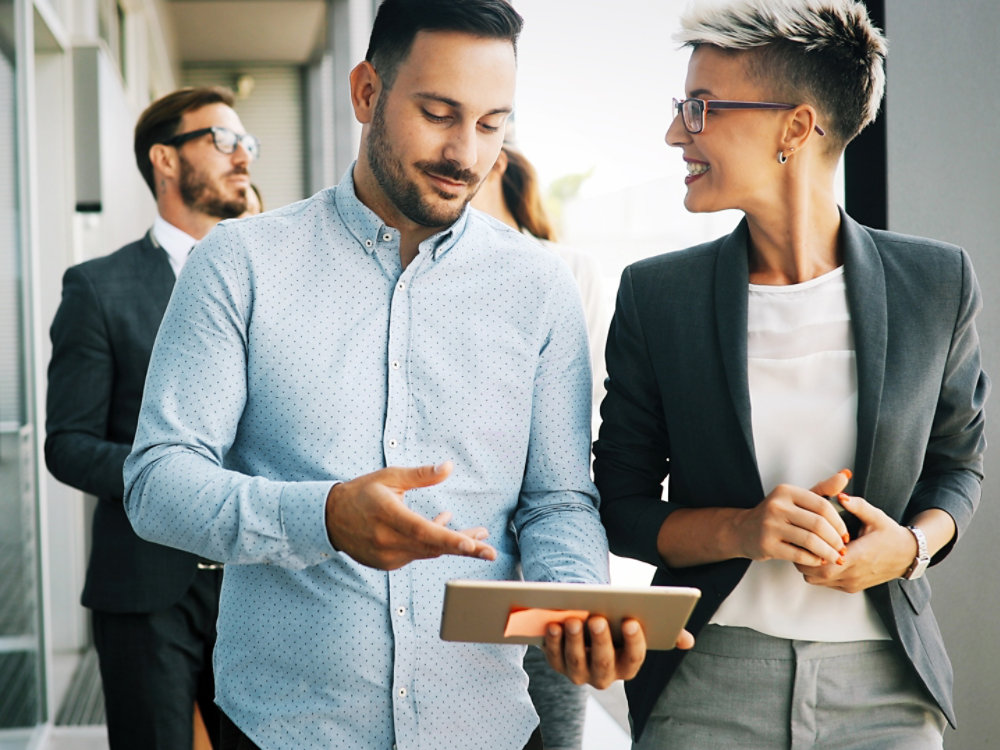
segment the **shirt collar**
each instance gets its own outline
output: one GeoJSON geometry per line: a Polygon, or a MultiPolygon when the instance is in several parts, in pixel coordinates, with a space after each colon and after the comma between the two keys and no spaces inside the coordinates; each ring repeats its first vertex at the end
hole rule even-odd
{"type": "MultiPolygon", "coordinates": [[[[338,185],[334,195],[335,204],[339,215],[346,227],[368,254],[372,253],[380,241],[387,235],[398,236],[398,230],[385,224],[377,214],[359,200],[356,194],[353,174],[356,161],[349,167],[338,185]]],[[[455,245],[463,234],[467,225],[470,209],[467,205],[457,220],[451,225],[420,243],[419,252],[430,251],[435,261],[455,245]]]]}
{"type": "Polygon", "coordinates": [[[152,229],[153,237],[159,245],[169,256],[172,266],[179,267],[183,266],[191,249],[197,242],[195,238],[165,220],[158,214],[155,219],[152,229]]]}

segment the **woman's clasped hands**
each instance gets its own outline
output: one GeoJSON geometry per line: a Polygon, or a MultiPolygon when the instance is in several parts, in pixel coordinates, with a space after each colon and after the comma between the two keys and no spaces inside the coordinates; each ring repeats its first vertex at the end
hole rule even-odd
{"type": "Polygon", "coordinates": [[[850,593],[855,593],[900,576],[915,556],[916,543],[910,531],[860,497],[843,494],[852,473],[845,469],[818,483],[808,490],[792,485],[778,485],[755,507],[746,511],[735,523],[744,556],[754,560],[784,559],[792,562],[810,584],[825,586],[850,593]],[[827,497],[836,497],[842,507],[857,518],[861,526],[852,539],[844,520],[827,497]]]}

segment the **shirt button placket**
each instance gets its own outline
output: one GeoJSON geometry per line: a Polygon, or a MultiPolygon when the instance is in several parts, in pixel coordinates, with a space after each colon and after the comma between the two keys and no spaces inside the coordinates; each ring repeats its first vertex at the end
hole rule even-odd
{"type": "MultiPolygon", "coordinates": [[[[420,259],[415,259],[390,288],[389,331],[387,353],[388,386],[383,438],[386,465],[407,465],[406,418],[409,401],[406,361],[410,335],[410,286],[420,259]]],[[[395,645],[391,679],[393,714],[396,740],[403,747],[409,747],[416,738],[417,721],[413,690],[416,664],[416,641],[411,602],[413,594],[410,568],[406,567],[388,573],[388,615],[395,645]]]]}
{"type": "Polygon", "coordinates": [[[413,622],[410,617],[410,600],[412,595],[411,572],[405,568],[389,572],[389,600],[390,622],[396,647],[392,669],[392,691],[393,715],[397,740],[405,741],[415,739],[416,727],[416,711],[412,688],[416,666],[416,639],[413,622]]]}
{"type": "MultiPolygon", "coordinates": [[[[386,411],[383,438],[386,465],[402,465],[405,461],[404,435],[408,400],[408,386],[405,375],[404,357],[408,349],[409,331],[409,283],[405,277],[413,273],[415,261],[396,281],[390,297],[388,352],[389,356],[387,364],[389,372],[386,411]]],[[[392,235],[386,232],[381,237],[387,242],[392,241],[392,235]]]]}

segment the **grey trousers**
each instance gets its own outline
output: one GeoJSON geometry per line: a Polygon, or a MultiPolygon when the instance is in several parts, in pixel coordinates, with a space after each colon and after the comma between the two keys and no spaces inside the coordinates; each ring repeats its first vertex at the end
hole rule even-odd
{"type": "Polygon", "coordinates": [[[749,629],[709,625],[699,634],[694,650],[685,658],[657,702],[634,750],[718,750],[723,747],[749,750],[942,750],[945,717],[921,686],[895,644],[890,641],[835,643],[796,641],[770,637],[749,629]]]}

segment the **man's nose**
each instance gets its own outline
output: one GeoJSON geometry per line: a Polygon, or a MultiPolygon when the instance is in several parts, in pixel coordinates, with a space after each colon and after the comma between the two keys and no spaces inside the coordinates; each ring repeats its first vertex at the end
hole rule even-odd
{"type": "Polygon", "coordinates": [[[457,164],[463,169],[470,169],[477,163],[478,153],[478,140],[475,125],[468,127],[455,128],[449,135],[449,139],[446,145],[444,155],[447,160],[457,164]]]}
{"type": "Polygon", "coordinates": [[[248,164],[254,160],[253,156],[249,151],[242,140],[237,142],[236,147],[231,155],[231,158],[234,164],[250,165],[248,164]]]}

